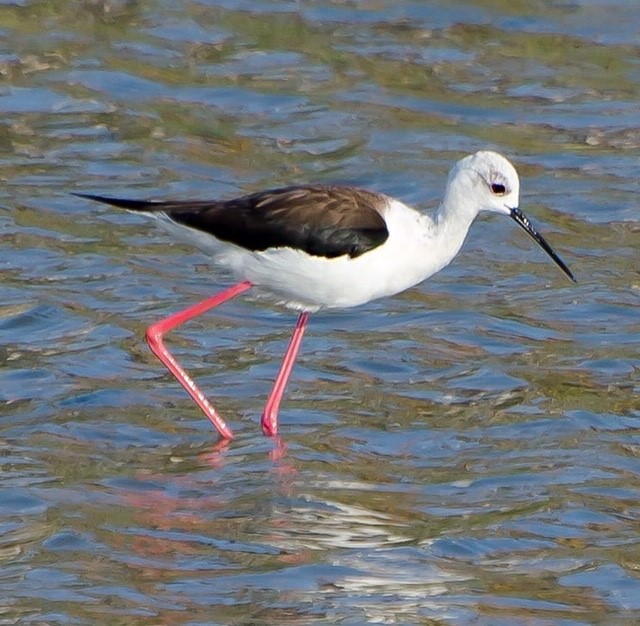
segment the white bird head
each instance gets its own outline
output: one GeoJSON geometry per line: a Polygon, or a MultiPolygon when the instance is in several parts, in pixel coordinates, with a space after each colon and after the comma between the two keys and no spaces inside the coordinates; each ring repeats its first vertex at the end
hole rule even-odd
{"type": "Polygon", "coordinates": [[[457,202],[476,214],[481,211],[487,211],[505,214],[511,214],[511,209],[519,207],[519,177],[513,165],[504,157],[496,152],[488,151],[481,151],[466,157],[457,162],[450,172],[447,188],[447,195],[454,194],[457,202]]]}
{"type": "Polygon", "coordinates": [[[534,228],[530,221],[519,208],[519,177],[513,165],[503,155],[490,151],[479,151],[458,161],[452,169],[448,179],[444,202],[441,208],[443,215],[449,215],[462,224],[471,222],[479,212],[486,211],[508,215],[536,241],[567,276],[575,282],[572,273],[551,247],[544,237],[534,228]]]}

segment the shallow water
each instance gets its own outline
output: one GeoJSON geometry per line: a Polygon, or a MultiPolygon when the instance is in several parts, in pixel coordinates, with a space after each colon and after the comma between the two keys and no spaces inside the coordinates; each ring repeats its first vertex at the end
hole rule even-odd
{"type": "Polygon", "coordinates": [[[639,467],[639,246],[640,75],[637,8],[634,0],[508,3],[499,0],[410,2],[318,2],[199,0],[189,2],[42,2],[0,0],[0,416],[0,623],[49,624],[418,624],[531,625],[636,624],[640,619],[639,467]],[[238,299],[172,333],[169,344],[238,433],[230,446],[220,446],[207,421],[149,352],[142,338],[148,323],[225,287],[232,279],[209,265],[206,258],[141,218],[71,197],[72,190],[146,197],[225,197],[266,187],[312,181],[350,182],[387,192],[426,209],[436,205],[452,162],[484,146],[510,155],[522,175],[523,207],[575,272],[579,284],[573,286],[509,219],[480,218],[452,266],[406,294],[352,310],[314,315],[282,410],[282,446],[262,437],[257,421],[295,317],[253,297],[238,299]]]}

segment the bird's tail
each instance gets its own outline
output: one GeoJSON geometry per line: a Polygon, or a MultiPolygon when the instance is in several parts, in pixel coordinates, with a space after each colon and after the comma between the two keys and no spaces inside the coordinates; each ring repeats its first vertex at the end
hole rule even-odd
{"type": "Polygon", "coordinates": [[[88,199],[128,210],[140,212],[147,212],[151,213],[161,211],[163,212],[168,210],[170,203],[158,201],[141,200],[116,198],[93,194],[81,193],[72,193],[72,195],[83,198],[88,199]]]}

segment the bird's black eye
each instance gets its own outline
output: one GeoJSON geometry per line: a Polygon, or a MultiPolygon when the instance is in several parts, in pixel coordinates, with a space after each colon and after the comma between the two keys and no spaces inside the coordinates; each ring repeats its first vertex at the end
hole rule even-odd
{"type": "Polygon", "coordinates": [[[506,194],[506,186],[502,184],[498,183],[492,183],[491,186],[491,191],[496,195],[501,196],[506,194]]]}

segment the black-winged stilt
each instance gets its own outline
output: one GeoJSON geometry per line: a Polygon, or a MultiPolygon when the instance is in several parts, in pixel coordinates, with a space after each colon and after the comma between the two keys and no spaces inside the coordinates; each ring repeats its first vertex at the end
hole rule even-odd
{"type": "Polygon", "coordinates": [[[308,185],[269,190],[225,201],[155,201],[120,199],[91,194],[76,195],[133,211],[152,214],[189,241],[211,254],[216,262],[231,269],[243,281],[218,294],[150,326],[145,334],[150,348],[186,390],[225,439],[232,439],[232,432],[197,386],[164,345],[163,336],[171,329],[255,286],[268,290],[288,307],[301,312],[262,416],[262,428],[265,435],[277,435],[279,408],[310,314],[322,308],[347,308],[398,293],[421,282],[449,264],[461,248],[473,219],[482,211],[508,215],[536,241],[571,280],[576,281],[569,269],[519,209],[519,180],[516,170],[508,160],[495,152],[481,151],[459,160],[450,172],[443,201],[433,216],[423,214],[384,194],[346,186],[308,185]]]}

